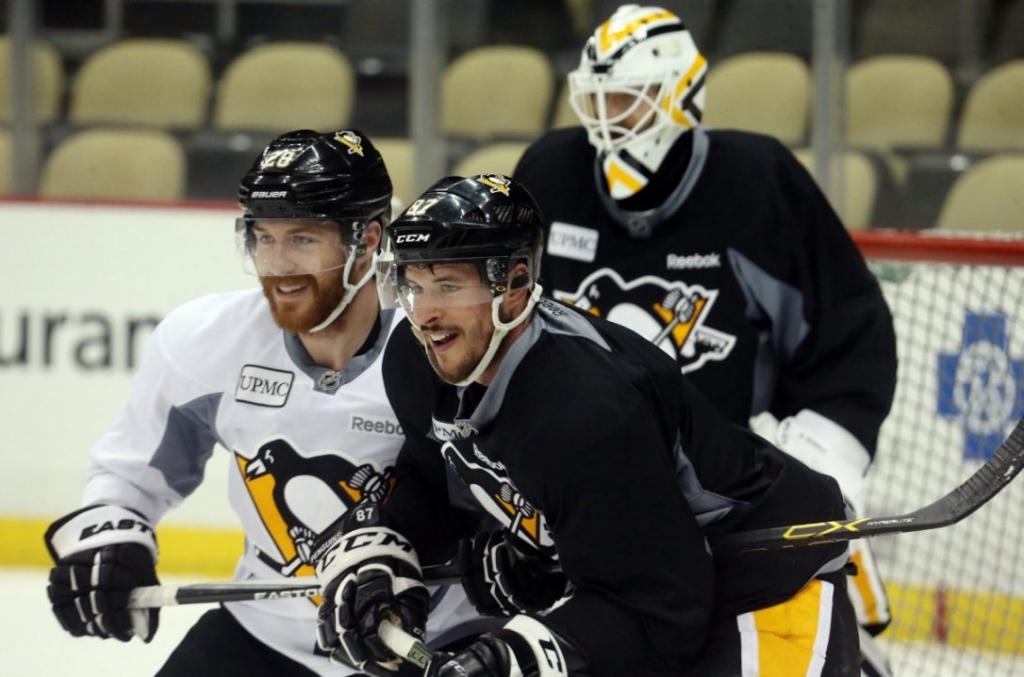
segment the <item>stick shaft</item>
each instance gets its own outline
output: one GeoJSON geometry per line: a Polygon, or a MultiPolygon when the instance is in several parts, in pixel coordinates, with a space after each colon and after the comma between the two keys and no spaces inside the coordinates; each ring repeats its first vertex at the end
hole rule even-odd
{"type": "MultiPolygon", "coordinates": [[[[903,515],[887,517],[870,517],[784,526],[710,537],[709,542],[716,555],[761,550],[811,546],[888,534],[927,530],[951,525],[967,517],[995,496],[1024,469],[1024,419],[1021,419],[991,459],[962,484],[935,502],[916,511],[903,515]]],[[[319,586],[313,577],[272,580],[197,584],[177,586],[150,586],[133,590],[129,599],[129,608],[150,608],[185,604],[309,597],[319,595],[319,586]]],[[[447,585],[460,583],[462,574],[455,564],[423,567],[424,582],[429,585],[447,585]]]]}

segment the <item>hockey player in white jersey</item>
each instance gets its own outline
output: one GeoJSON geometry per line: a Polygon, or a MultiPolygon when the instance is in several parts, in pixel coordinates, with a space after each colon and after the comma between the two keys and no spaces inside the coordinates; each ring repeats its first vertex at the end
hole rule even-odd
{"type": "MultiPolygon", "coordinates": [[[[245,261],[259,279],[262,289],[211,295],[186,304],[165,317],[151,337],[129,399],[110,429],[92,448],[82,507],[51,524],[44,537],[54,562],[48,592],[57,619],[71,635],[149,641],[158,629],[158,609],[127,610],[129,590],[157,583],[155,523],[195,490],[218,443],[217,461],[231,465],[228,492],[247,539],[234,576],[238,580],[314,575],[309,555],[315,536],[356,505],[384,500],[393,485],[393,463],[404,439],[382,385],[379,357],[401,313],[380,309],[373,278],[375,253],[390,215],[392,185],[382,158],[368,138],[355,129],[323,134],[306,130],[282,135],[270,143],[241,182],[236,235],[245,261]]],[[[230,602],[203,615],[162,667],[159,677],[352,675],[361,670],[335,662],[317,648],[317,599],[230,602]]],[[[403,612],[418,621],[430,614],[428,632],[439,638],[461,619],[475,615],[460,589],[432,591],[421,586],[404,596],[403,612]]]]}

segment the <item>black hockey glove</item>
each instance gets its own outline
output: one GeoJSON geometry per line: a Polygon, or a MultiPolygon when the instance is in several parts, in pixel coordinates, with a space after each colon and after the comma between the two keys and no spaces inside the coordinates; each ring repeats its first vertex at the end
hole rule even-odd
{"type": "Polygon", "coordinates": [[[464,572],[463,587],[468,598],[480,613],[493,616],[512,615],[522,612],[536,612],[548,609],[572,589],[563,574],[555,569],[555,560],[538,555],[525,554],[517,548],[506,531],[478,533],[471,541],[464,542],[460,552],[461,568],[464,572]]]}
{"type": "Polygon", "coordinates": [[[381,524],[380,505],[373,503],[356,506],[322,534],[314,549],[313,560],[324,600],[318,612],[318,643],[321,649],[330,653],[332,660],[362,669],[374,670],[373,662],[389,670],[396,670],[402,661],[382,643],[378,635],[379,624],[386,618],[417,638],[423,641],[429,606],[429,595],[424,585],[417,556],[411,544],[397,532],[381,524]]]}
{"type": "Polygon", "coordinates": [[[51,571],[47,591],[55,615],[63,628],[74,636],[95,636],[105,639],[112,637],[127,642],[135,635],[148,643],[158,630],[159,609],[128,610],[127,606],[129,594],[135,587],[159,584],[155,569],[158,549],[152,526],[142,515],[132,510],[110,505],[98,505],[76,511],[51,524],[44,537],[55,566],[51,571]]]}
{"type": "Polygon", "coordinates": [[[558,638],[542,623],[528,616],[520,615],[514,617],[500,630],[482,635],[472,644],[455,654],[436,653],[424,672],[424,677],[564,677],[570,674],[570,666],[567,662],[567,656],[575,669],[579,660],[574,651],[562,640],[558,638]]]}

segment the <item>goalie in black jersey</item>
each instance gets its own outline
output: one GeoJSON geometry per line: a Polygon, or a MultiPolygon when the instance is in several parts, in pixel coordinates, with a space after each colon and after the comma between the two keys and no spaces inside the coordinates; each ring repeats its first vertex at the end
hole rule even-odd
{"type": "Polygon", "coordinates": [[[402,305],[409,319],[397,329],[383,356],[385,388],[407,438],[397,462],[395,491],[380,511],[328,535],[316,569],[327,593],[320,632],[381,662],[395,657],[382,653],[376,630],[385,618],[404,618],[405,590],[416,583],[416,558],[435,560],[460,539],[470,539],[482,569],[463,581],[468,595],[481,608],[508,621],[457,651],[436,655],[425,672],[429,677],[642,676],[806,675],[848,677],[859,674],[856,620],[846,592],[846,544],[710,556],[705,537],[757,528],[846,518],[846,509],[838,484],[728,420],[692,387],[671,358],[635,332],[544,297],[538,278],[543,236],[541,213],[528,191],[507,176],[488,174],[442,179],[420,197],[387,230],[376,277],[383,305],[402,305]]]}
{"type": "MultiPolygon", "coordinates": [[[[879,429],[892,404],[896,380],[896,344],[891,314],[879,287],[831,205],[792,153],[773,137],[739,131],[709,129],[701,124],[709,66],[680,18],[663,8],[625,5],[603,22],[583,48],[578,68],[568,75],[570,102],[582,126],[552,130],[528,147],[513,174],[535,197],[547,220],[543,281],[550,296],[632,328],[676,360],[679,370],[736,424],[746,425],[812,467],[836,478],[853,509],[864,514],[864,478],[875,452],[879,429]]],[[[866,540],[853,542],[851,552],[858,574],[848,589],[861,624],[875,635],[891,620],[886,594],[866,540]]],[[[723,105],[707,92],[707,107],[723,105]]]]}

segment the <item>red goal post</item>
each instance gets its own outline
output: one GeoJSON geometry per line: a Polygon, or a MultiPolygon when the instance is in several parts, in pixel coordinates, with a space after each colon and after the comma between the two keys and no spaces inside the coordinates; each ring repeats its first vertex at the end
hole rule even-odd
{"type": "MultiPolygon", "coordinates": [[[[852,236],[880,283],[893,314],[899,362],[895,403],[880,433],[876,458],[866,478],[866,514],[900,514],[941,496],[975,472],[1024,413],[1024,233],[968,233],[853,231],[852,236]]],[[[894,621],[880,639],[892,656],[895,674],[914,674],[1007,677],[1024,674],[1024,483],[1011,483],[1003,493],[959,524],[930,532],[877,537],[871,541],[886,583],[894,621]]]]}

